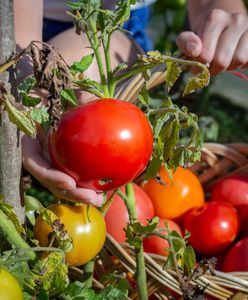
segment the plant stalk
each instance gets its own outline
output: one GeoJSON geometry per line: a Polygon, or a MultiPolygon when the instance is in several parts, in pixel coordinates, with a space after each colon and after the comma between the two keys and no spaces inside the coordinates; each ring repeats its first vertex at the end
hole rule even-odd
{"type": "Polygon", "coordinates": [[[32,251],[27,252],[28,257],[32,260],[35,259],[35,254],[31,249],[31,248],[28,243],[25,242],[16,229],[14,225],[9,218],[5,215],[1,209],[0,210],[0,230],[4,235],[8,241],[10,243],[19,249],[22,248],[28,248],[32,251]]]}
{"type": "Polygon", "coordinates": [[[101,56],[100,49],[100,45],[99,40],[97,34],[97,30],[96,25],[93,21],[91,17],[89,22],[93,35],[93,42],[92,40],[87,32],[86,30],[86,32],[88,39],[89,40],[94,51],[98,67],[101,81],[103,88],[104,93],[104,97],[109,97],[109,91],[105,74],[101,56]]]}
{"type": "Polygon", "coordinates": [[[84,265],[84,270],[83,283],[84,281],[85,288],[90,288],[92,287],[93,279],[94,266],[95,262],[93,258],[92,260],[91,260],[84,265]]]}
{"type": "MultiPolygon", "coordinates": [[[[144,255],[143,244],[139,247],[135,248],[136,264],[137,264],[136,269],[136,275],[138,287],[139,297],[140,300],[147,300],[148,298],[146,279],[145,262],[144,255]]],[[[132,183],[128,183],[125,187],[126,196],[124,200],[127,208],[131,224],[137,221],[137,214],[135,204],[135,200],[132,183]]]]}

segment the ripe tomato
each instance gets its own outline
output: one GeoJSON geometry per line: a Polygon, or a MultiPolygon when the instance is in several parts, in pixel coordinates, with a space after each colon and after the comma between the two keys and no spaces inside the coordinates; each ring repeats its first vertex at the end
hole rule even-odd
{"type": "Polygon", "coordinates": [[[9,300],[22,300],[23,298],[23,296],[21,288],[19,284],[13,275],[3,268],[0,268],[0,299],[9,300]]]}
{"type": "Polygon", "coordinates": [[[130,103],[124,101],[111,99],[96,100],[76,108],[68,111],[63,115],[57,130],[50,132],[49,139],[49,151],[51,159],[55,167],[67,173],[75,179],[78,186],[93,189],[97,191],[107,191],[121,186],[131,181],[141,173],[145,168],[151,156],[153,147],[153,139],[152,130],[147,118],[138,107],[130,103]]]}
{"type": "MultiPolygon", "coordinates": [[[[164,255],[166,256],[168,255],[168,251],[169,245],[168,241],[162,238],[155,236],[150,236],[152,237],[145,238],[144,241],[144,248],[145,252],[152,253],[160,255],[164,255]]],[[[182,237],[182,233],[180,228],[178,224],[175,222],[171,220],[168,220],[160,219],[160,221],[157,227],[158,228],[165,228],[165,223],[167,223],[170,229],[170,230],[174,230],[177,231],[182,237]]],[[[158,231],[163,234],[167,234],[167,230],[162,230],[164,231],[158,231]]]]}
{"type": "Polygon", "coordinates": [[[237,209],[240,219],[241,231],[244,235],[248,235],[248,217],[247,219],[248,213],[248,176],[242,175],[234,175],[223,178],[219,181],[212,187],[211,196],[211,201],[222,201],[227,202],[233,205],[237,209]]]}
{"type": "MultiPolygon", "coordinates": [[[[65,254],[65,259],[68,264],[74,266],[79,266],[87,262],[96,256],[103,246],[106,236],[106,227],[104,219],[102,215],[95,207],[89,206],[83,204],[72,206],[61,204],[54,204],[48,207],[60,220],[64,225],[65,230],[68,232],[73,242],[73,249],[65,254]]],[[[38,217],[34,227],[34,236],[39,242],[41,246],[48,246],[48,234],[52,231],[50,226],[39,216],[38,217]]]]}
{"type": "Polygon", "coordinates": [[[224,258],[222,269],[225,272],[248,272],[248,237],[242,239],[235,243],[227,253],[224,258]]]}
{"type": "Polygon", "coordinates": [[[166,184],[166,186],[158,183],[153,179],[151,179],[145,184],[143,188],[148,195],[151,199],[153,203],[155,210],[155,214],[161,218],[166,219],[173,219],[177,218],[181,216],[188,210],[194,207],[198,207],[204,204],[204,194],[203,189],[199,180],[195,174],[191,170],[178,167],[173,176],[172,182],[163,166],[158,174],[166,184]]]}
{"type": "MultiPolygon", "coordinates": [[[[124,227],[125,229],[129,220],[128,212],[123,200],[117,195],[115,195],[112,203],[110,207],[105,216],[105,220],[108,234],[109,233],[120,243],[125,241],[125,233],[123,229],[124,227]]],[[[150,199],[144,191],[137,185],[134,182],[133,185],[134,192],[136,205],[137,217],[140,222],[144,224],[146,223],[147,219],[150,219],[154,217],[154,209],[152,203],[150,199]]],[[[121,187],[121,191],[125,191],[124,187],[121,187]]]]}
{"type": "Polygon", "coordinates": [[[186,213],[184,217],[183,224],[184,228],[188,230],[191,234],[189,242],[198,253],[205,254],[217,254],[225,250],[235,239],[238,233],[239,227],[239,221],[237,212],[235,208],[229,204],[224,202],[207,202],[201,207],[192,209],[186,213]]]}

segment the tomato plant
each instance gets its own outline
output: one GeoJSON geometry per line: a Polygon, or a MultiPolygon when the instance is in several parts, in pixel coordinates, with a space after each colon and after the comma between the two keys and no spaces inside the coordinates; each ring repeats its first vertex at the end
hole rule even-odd
{"type": "Polygon", "coordinates": [[[21,300],[23,299],[22,292],[21,288],[18,282],[13,275],[3,268],[0,268],[0,299],[7,300],[21,300]]]}
{"type": "Polygon", "coordinates": [[[151,199],[153,203],[155,210],[155,214],[161,218],[166,219],[174,219],[180,217],[188,210],[192,208],[201,206],[204,202],[204,194],[203,189],[199,180],[195,174],[191,170],[180,167],[173,173],[173,179],[171,180],[168,175],[163,166],[158,174],[166,185],[162,185],[153,179],[151,179],[145,184],[143,188],[148,195],[151,199]]]}
{"type": "MultiPolygon", "coordinates": [[[[78,266],[87,262],[96,256],[101,249],[104,243],[106,235],[106,227],[104,219],[102,215],[95,207],[89,206],[83,204],[72,206],[61,204],[54,204],[48,207],[60,220],[64,225],[65,230],[67,231],[72,239],[73,245],[73,249],[65,254],[66,261],[69,265],[78,266]]],[[[52,230],[50,226],[39,216],[34,227],[34,237],[39,240],[40,246],[47,246],[49,242],[48,237],[49,234],[52,230]]]]}
{"type": "Polygon", "coordinates": [[[238,233],[239,227],[239,221],[237,212],[235,208],[229,204],[224,202],[207,202],[201,207],[193,209],[186,213],[184,217],[183,224],[184,228],[188,230],[191,235],[189,239],[190,243],[196,251],[202,254],[217,254],[225,250],[235,239],[238,233]]]}
{"type": "Polygon", "coordinates": [[[248,270],[248,237],[242,239],[237,242],[231,247],[227,253],[224,258],[222,269],[225,272],[247,272],[248,270]]]}
{"type": "Polygon", "coordinates": [[[49,139],[49,150],[52,161],[55,167],[71,175],[76,181],[78,186],[85,187],[99,191],[104,191],[114,189],[131,181],[144,170],[150,158],[153,147],[153,139],[152,130],[147,118],[138,107],[130,103],[124,101],[112,99],[96,100],[66,112],[62,117],[58,129],[50,132],[49,139]]]}
{"type": "MultiPolygon", "coordinates": [[[[109,233],[120,243],[125,241],[125,233],[123,229],[126,228],[127,223],[129,223],[129,217],[128,212],[126,206],[120,196],[116,194],[110,207],[105,216],[105,219],[107,231],[109,233]]],[[[150,219],[154,217],[154,210],[153,205],[150,199],[146,193],[137,185],[133,182],[133,186],[135,198],[135,203],[137,214],[138,219],[141,223],[145,224],[147,219],[150,219]]],[[[121,187],[121,191],[125,192],[124,191],[124,187],[121,187]]]]}
{"type": "MultiPolygon", "coordinates": [[[[169,245],[168,241],[164,239],[157,236],[152,236],[144,239],[144,250],[149,253],[152,253],[160,255],[168,255],[169,251],[168,252],[169,245]]],[[[180,228],[178,224],[172,220],[168,220],[160,219],[160,221],[157,227],[158,229],[161,228],[165,228],[165,223],[167,223],[171,231],[173,230],[177,231],[182,237],[182,233],[180,228]]],[[[163,234],[167,234],[168,232],[166,229],[164,230],[160,230],[159,232],[163,234]]]]}
{"type": "Polygon", "coordinates": [[[224,201],[229,203],[233,205],[237,210],[239,215],[241,227],[241,231],[244,235],[248,235],[248,222],[247,218],[248,210],[248,176],[242,175],[234,175],[223,178],[219,181],[213,185],[211,192],[211,201],[224,201]]]}

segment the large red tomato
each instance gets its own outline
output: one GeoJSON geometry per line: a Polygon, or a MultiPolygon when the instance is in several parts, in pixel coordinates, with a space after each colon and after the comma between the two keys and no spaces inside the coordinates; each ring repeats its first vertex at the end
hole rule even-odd
{"type": "MultiPolygon", "coordinates": [[[[96,256],[103,246],[106,236],[106,227],[103,216],[95,207],[82,204],[74,206],[62,204],[53,204],[47,208],[50,210],[59,218],[65,229],[69,234],[72,239],[73,245],[73,249],[65,254],[65,261],[70,265],[75,266],[79,266],[84,264],[96,256]]],[[[34,237],[38,240],[41,246],[47,246],[49,242],[49,238],[48,237],[52,230],[52,228],[38,215],[34,228],[34,237]]]]}
{"type": "Polygon", "coordinates": [[[180,217],[188,210],[194,207],[198,207],[204,204],[204,194],[203,189],[199,180],[195,174],[191,170],[180,167],[179,166],[175,172],[174,171],[172,181],[168,175],[163,166],[159,173],[159,174],[163,181],[167,185],[162,185],[157,182],[153,179],[151,179],[145,184],[143,188],[148,195],[151,199],[153,203],[155,210],[155,214],[161,218],[168,219],[174,219],[180,217]]]}
{"type": "Polygon", "coordinates": [[[248,235],[248,176],[242,175],[233,175],[224,178],[219,181],[212,187],[211,196],[211,201],[222,201],[227,202],[233,205],[237,210],[240,218],[241,230],[244,235],[248,235]]]}
{"type": "Polygon", "coordinates": [[[201,207],[193,209],[186,213],[184,217],[183,224],[184,228],[188,230],[191,234],[189,241],[190,243],[197,252],[203,254],[217,254],[226,249],[235,239],[238,233],[239,227],[239,221],[237,212],[235,208],[229,204],[224,202],[208,202],[201,207]]]}
{"type": "Polygon", "coordinates": [[[107,191],[121,186],[131,181],[144,170],[150,158],[153,147],[153,139],[152,130],[147,118],[141,110],[136,106],[130,103],[124,101],[111,99],[96,100],[66,112],[63,116],[56,131],[51,131],[49,137],[49,151],[51,159],[55,167],[65,172],[71,176],[76,180],[78,186],[93,189],[97,191],[107,191]]]}
{"type": "MultiPolygon", "coordinates": [[[[160,255],[168,255],[168,251],[169,245],[168,241],[162,238],[155,236],[150,236],[152,237],[145,238],[144,241],[144,248],[145,252],[152,253],[160,255]]],[[[173,230],[177,231],[182,237],[182,233],[180,228],[178,224],[175,222],[171,220],[168,220],[160,219],[160,221],[157,227],[158,228],[165,228],[165,223],[167,223],[171,231],[173,230]]],[[[163,234],[167,234],[167,230],[161,230],[163,231],[158,231],[163,234]]]]}
{"type": "MultiPolygon", "coordinates": [[[[107,212],[105,218],[107,232],[113,236],[118,242],[124,242],[126,238],[125,237],[125,233],[123,229],[124,227],[125,229],[129,220],[128,212],[123,200],[117,195],[115,195],[111,206],[107,212]]],[[[146,223],[147,219],[150,219],[154,217],[154,209],[152,203],[150,199],[147,195],[140,187],[133,183],[133,187],[135,196],[136,205],[137,217],[140,222],[144,224],[146,223]]],[[[124,192],[124,186],[120,189],[124,192]]]]}
{"type": "Polygon", "coordinates": [[[225,272],[248,272],[248,237],[247,237],[240,240],[233,245],[224,258],[222,269],[225,272]]]}

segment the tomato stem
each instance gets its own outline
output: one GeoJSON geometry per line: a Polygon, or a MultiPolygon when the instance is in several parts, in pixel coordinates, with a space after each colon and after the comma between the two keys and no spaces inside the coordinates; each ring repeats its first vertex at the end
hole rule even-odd
{"type": "Polygon", "coordinates": [[[28,254],[27,252],[28,257],[32,260],[36,257],[34,252],[31,249],[30,245],[23,240],[23,239],[12,222],[11,221],[4,213],[0,208],[0,230],[6,238],[8,241],[10,243],[19,249],[22,248],[28,248],[29,250],[28,254]]]}
{"type": "Polygon", "coordinates": [[[89,41],[90,42],[95,54],[96,59],[99,71],[101,82],[103,87],[104,97],[109,98],[109,91],[105,74],[102,61],[100,50],[100,45],[99,38],[98,38],[96,25],[92,19],[92,17],[91,16],[89,22],[93,35],[93,41],[90,37],[86,29],[86,33],[89,41]]]}
{"type": "Polygon", "coordinates": [[[111,32],[108,36],[106,45],[103,38],[103,45],[105,57],[105,61],[107,73],[108,86],[109,92],[109,97],[112,98],[113,98],[116,84],[115,83],[113,80],[113,76],[111,63],[110,48],[111,32]]]}
{"type": "MultiPolygon", "coordinates": [[[[148,298],[146,279],[145,262],[144,256],[143,243],[141,243],[141,246],[135,247],[136,264],[137,286],[138,286],[139,298],[141,300],[147,300],[148,298]]],[[[128,183],[125,187],[126,196],[123,199],[126,205],[128,212],[131,225],[132,224],[137,221],[137,215],[135,203],[135,198],[132,183],[128,183]]]]}
{"type": "Polygon", "coordinates": [[[90,288],[92,287],[93,279],[93,275],[95,262],[93,258],[92,260],[91,260],[84,265],[84,271],[83,280],[85,287],[86,288],[90,288]]]}

